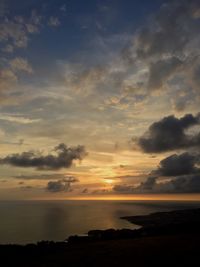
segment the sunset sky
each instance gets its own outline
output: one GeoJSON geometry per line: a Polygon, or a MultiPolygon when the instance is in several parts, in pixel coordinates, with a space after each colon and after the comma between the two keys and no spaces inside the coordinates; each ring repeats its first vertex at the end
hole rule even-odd
{"type": "Polygon", "coordinates": [[[142,199],[147,198],[200,199],[200,47],[200,0],[194,0],[153,0],[20,0],[0,0],[0,180],[0,199],[62,199],[107,198],[124,199],[131,198],[142,199]]]}

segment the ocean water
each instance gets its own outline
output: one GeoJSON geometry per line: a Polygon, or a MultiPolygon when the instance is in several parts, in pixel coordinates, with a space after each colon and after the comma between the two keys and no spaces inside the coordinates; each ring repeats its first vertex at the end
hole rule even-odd
{"type": "Polygon", "coordinates": [[[200,207],[200,202],[186,202],[158,201],[70,201],[0,201],[0,244],[14,243],[23,244],[30,243],[34,243],[41,240],[49,240],[60,241],[66,239],[69,235],[78,234],[84,234],[93,229],[104,229],[113,228],[117,229],[124,228],[130,228],[135,229],[139,227],[119,218],[122,216],[141,215],[148,214],[159,211],[166,211],[178,209],[195,208],[200,207]]]}

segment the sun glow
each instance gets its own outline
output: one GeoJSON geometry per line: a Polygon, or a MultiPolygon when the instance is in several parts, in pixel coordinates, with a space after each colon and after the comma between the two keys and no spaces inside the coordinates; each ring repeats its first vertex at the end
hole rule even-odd
{"type": "Polygon", "coordinates": [[[113,184],[113,180],[111,179],[106,179],[103,181],[107,184],[113,184]]]}

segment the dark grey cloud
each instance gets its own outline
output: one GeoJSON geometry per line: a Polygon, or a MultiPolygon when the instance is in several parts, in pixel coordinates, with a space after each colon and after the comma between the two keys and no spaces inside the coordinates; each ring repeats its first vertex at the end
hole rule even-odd
{"type": "Polygon", "coordinates": [[[200,155],[198,154],[191,154],[187,152],[186,152],[179,155],[175,154],[168,157],[160,161],[159,167],[158,168],[154,173],[161,176],[176,176],[193,174],[200,173],[200,168],[198,168],[198,166],[200,162],[200,155]]]}
{"type": "Polygon", "coordinates": [[[195,174],[193,175],[185,175],[171,178],[170,180],[166,181],[159,181],[158,178],[154,177],[148,177],[145,182],[143,182],[138,186],[134,187],[133,185],[115,185],[113,188],[113,192],[117,193],[126,194],[142,194],[147,193],[151,194],[156,193],[200,193],[200,174],[195,174]]]}
{"type": "MultiPolygon", "coordinates": [[[[135,192],[139,192],[158,193],[200,193],[200,174],[196,174],[192,175],[185,175],[174,177],[169,180],[164,182],[159,182],[156,178],[152,184],[151,188],[148,188],[147,190],[143,188],[142,184],[136,188],[135,187],[135,192]]],[[[150,178],[151,177],[149,177],[146,182],[148,182],[150,178]]]]}
{"type": "Polygon", "coordinates": [[[74,160],[82,160],[86,155],[85,147],[80,145],[75,147],[69,147],[62,143],[57,146],[54,149],[53,154],[43,155],[39,152],[35,152],[31,151],[27,152],[24,152],[20,154],[12,154],[0,159],[0,164],[8,164],[13,166],[22,167],[31,167],[43,170],[50,169],[54,169],[69,168],[72,164],[74,160]]]}
{"type": "Polygon", "coordinates": [[[172,115],[164,118],[159,121],[154,123],[150,126],[148,130],[143,136],[139,138],[138,143],[144,152],[151,153],[156,153],[168,151],[178,149],[183,149],[193,147],[200,147],[200,133],[191,135],[187,134],[186,131],[191,127],[200,124],[200,113],[195,116],[191,114],[186,114],[185,116],[179,119],[172,115]]]}
{"type": "Polygon", "coordinates": [[[165,158],[165,159],[161,160],[157,169],[151,172],[151,176],[147,177],[145,181],[142,182],[137,186],[129,184],[119,184],[114,186],[112,191],[119,193],[127,193],[131,194],[142,193],[200,193],[200,154],[196,153],[193,154],[186,152],[179,155],[175,154],[165,158]]]}
{"type": "Polygon", "coordinates": [[[128,184],[118,184],[114,186],[113,187],[113,191],[117,193],[131,194],[136,193],[144,193],[151,192],[153,189],[155,185],[157,177],[152,177],[154,176],[150,177],[149,177],[143,182],[138,186],[136,186],[128,184]]]}
{"type": "Polygon", "coordinates": [[[118,185],[114,185],[113,190],[114,192],[121,193],[133,193],[134,191],[134,187],[133,185],[119,184],[118,185]]]}
{"type": "Polygon", "coordinates": [[[139,190],[146,191],[151,191],[153,188],[156,182],[157,177],[148,177],[146,181],[142,182],[139,187],[141,189],[139,190]]]}
{"type": "Polygon", "coordinates": [[[175,193],[200,193],[200,174],[196,174],[196,175],[183,176],[177,177],[174,179],[173,179],[164,185],[166,186],[167,185],[172,187],[171,191],[175,193]]]}
{"type": "Polygon", "coordinates": [[[79,182],[77,181],[79,180],[74,177],[70,176],[71,177],[66,177],[65,179],[54,181],[49,181],[47,185],[46,190],[53,193],[58,192],[68,192],[72,191],[71,184],[77,182],[79,182]]]}

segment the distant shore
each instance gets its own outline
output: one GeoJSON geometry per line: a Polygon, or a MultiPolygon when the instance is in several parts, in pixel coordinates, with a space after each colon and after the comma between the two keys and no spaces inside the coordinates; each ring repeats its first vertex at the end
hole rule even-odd
{"type": "Polygon", "coordinates": [[[59,267],[68,266],[72,267],[91,266],[166,266],[198,266],[199,262],[200,226],[200,209],[191,209],[189,210],[182,210],[166,212],[159,212],[144,216],[129,216],[121,218],[143,227],[137,230],[125,229],[117,230],[113,229],[88,231],[88,236],[72,236],[68,238],[68,242],[59,242],[43,241],[36,244],[29,244],[24,246],[20,245],[0,245],[0,254],[3,267],[59,267]]]}
{"type": "Polygon", "coordinates": [[[141,226],[139,229],[118,229],[96,230],[92,230],[88,232],[88,235],[82,236],[70,236],[68,239],[69,243],[89,241],[110,240],[115,239],[132,238],[136,238],[146,236],[158,235],[163,234],[171,234],[184,233],[189,232],[198,231],[200,226],[200,208],[198,209],[177,210],[166,212],[158,212],[147,215],[139,216],[126,216],[120,218],[127,220],[131,223],[141,226]]]}
{"type": "Polygon", "coordinates": [[[132,223],[137,224],[143,227],[154,227],[169,226],[190,223],[197,224],[195,223],[200,223],[200,208],[196,209],[176,210],[165,212],[158,212],[152,213],[148,215],[138,216],[125,216],[120,218],[123,219],[127,220],[132,223]]]}

